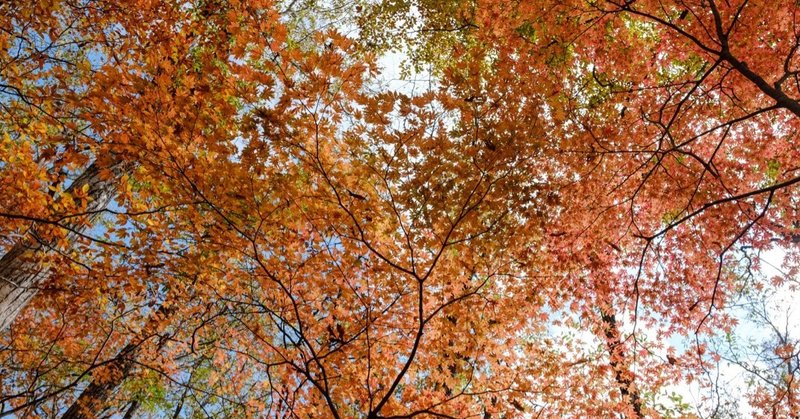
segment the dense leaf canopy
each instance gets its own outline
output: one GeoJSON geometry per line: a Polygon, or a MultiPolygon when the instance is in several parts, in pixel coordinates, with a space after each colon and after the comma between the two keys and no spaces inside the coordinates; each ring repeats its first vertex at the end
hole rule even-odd
{"type": "Polygon", "coordinates": [[[0,5],[0,416],[85,418],[92,417],[736,417],[797,418],[800,414],[800,338],[789,314],[776,318],[772,298],[797,296],[800,231],[800,11],[795,1],[737,0],[421,0],[345,1],[197,0],[15,0],[0,5]],[[741,374],[732,382],[718,379],[734,366],[741,374]],[[756,340],[740,341],[754,328],[763,330],[756,340]]]}

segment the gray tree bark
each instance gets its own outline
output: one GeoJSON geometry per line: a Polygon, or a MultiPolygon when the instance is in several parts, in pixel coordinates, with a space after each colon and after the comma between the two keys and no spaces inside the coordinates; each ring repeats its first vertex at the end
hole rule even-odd
{"type": "MultiPolygon", "coordinates": [[[[31,301],[49,274],[49,270],[41,265],[41,258],[55,246],[42,239],[37,233],[41,223],[34,222],[29,233],[7,252],[0,260],[0,332],[6,330],[25,306],[31,301]]],[[[92,220],[96,218],[108,205],[116,192],[116,188],[124,171],[124,164],[117,163],[107,168],[113,173],[108,179],[101,179],[100,175],[102,168],[95,163],[89,166],[70,186],[66,191],[71,193],[88,185],[88,196],[92,199],[87,203],[86,212],[92,220]]],[[[73,243],[79,235],[84,233],[88,228],[85,223],[79,223],[66,219],[58,223],[60,227],[68,230],[67,238],[69,243],[73,243]]]]}

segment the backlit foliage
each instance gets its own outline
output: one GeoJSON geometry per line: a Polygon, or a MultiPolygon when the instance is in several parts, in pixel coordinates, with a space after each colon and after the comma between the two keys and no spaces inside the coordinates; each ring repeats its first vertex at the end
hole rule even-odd
{"type": "MultiPolygon", "coordinates": [[[[0,413],[25,417],[573,417],[701,417],[736,413],[713,376],[725,359],[747,370],[746,412],[765,417],[797,417],[798,337],[775,328],[757,364],[746,363],[747,348],[732,342],[742,312],[731,307],[754,296],[796,292],[800,94],[798,8],[794,1],[647,0],[435,1],[23,0],[0,3],[0,413]],[[401,76],[426,78],[423,89],[385,88],[381,65],[387,56],[401,57],[401,76]],[[759,276],[762,251],[785,252],[784,276],[759,276]],[[700,390],[696,400],[687,399],[686,387],[700,390]]],[[[759,326],[780,324],[754,304],[759,326]]]]}

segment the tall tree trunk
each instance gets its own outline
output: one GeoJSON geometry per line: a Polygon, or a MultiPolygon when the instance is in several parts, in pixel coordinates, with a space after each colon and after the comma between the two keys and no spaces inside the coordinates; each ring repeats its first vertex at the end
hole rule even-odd
{"type": "MultiPolygon", "coordinates": [[[[8,328],[15,318],[36,294],[41,284],[48,276],[49,270],[40,264],[42,257],[54,246],[37,235],[37,223],[33,224],[29,234],[7,252],[0,260],[0,332],[8,328]]],[[[72,193],[88,185],[87,195],[91,198],[86,207],[86,211],[91,219],[95,218],[99,212],[106,208],[115,194],[117,185],[125,169],[124,163],[116,163],[107,168],[112,174],[106,179],[101,179],[102,167],[94,163],[70,185],[66,192],[72,193]]],[[[71,243],[88,228],[86,224],[66,220],[60,225],[68,230],[67,241],[71,243]]]]}
{"type": "Polygon", "coordinates": [[[110,371],[110,375],[102,380],[93,379],[89,385],[85,388],[78,398],[63,415],[61,419],[89,419],[95,417],[95,413],[100,411],[119,384],[123,382],[130,374],[138,351],[139,345],[134,343],[130,343],[125,346],[106,368],[110,371]]]}
{"type": "Polygon", "coordinates": [[[601,318],[604,324],[603,330],[606,340],[606,346],[609,353],[610,360],[610,364],[614,371],[614,377],[622,396],[631,406],[636,418],[643,418],[642,410],[643,406],[638,390],[634,384],[633,375],[625,361],[626,356],[623,350],[623,344],[620,338],[620,334],[614,313],[601,309],[601,318]]]}
{"type": "MultiPolygon", "coordinates": [[[[120,385],[129,378],[143,345],[147,340],[163,331],[164,320],[174,313],[174,307],[162,304],[156,312],[151,314],[146,324],[138,334],[125,346],[119,352],[106,367],[109,374],[104,374],[102,379],[94,378],[70,407],[63,415],[61,419],[91,419],[98,412],[106,406],[109,399],[120,385]]],[[[135,411],[138,407],[138,402],[134,401],[129,412],[135,411]]]]}

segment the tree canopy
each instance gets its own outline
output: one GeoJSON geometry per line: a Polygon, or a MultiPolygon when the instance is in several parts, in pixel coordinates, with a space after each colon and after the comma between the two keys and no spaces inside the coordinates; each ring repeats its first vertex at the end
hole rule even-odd
{"type": "Polygon", "coordinates": [[[800,417],[800,336],[790,312],[775,313],[773,301],[797,297],[800,235],[800,11],[795,1],[735,0],[358,0],[47,0],[17,0],[0,4],[0,417],[299,417],[364,418],[456,417],[800,417]],[[738,379],[719,379],[734,368],[738,379]]]}

